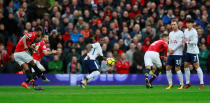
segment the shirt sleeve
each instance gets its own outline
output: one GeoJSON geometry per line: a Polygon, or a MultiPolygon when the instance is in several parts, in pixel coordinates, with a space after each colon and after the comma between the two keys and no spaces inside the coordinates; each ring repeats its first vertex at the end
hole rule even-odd
{"type": "Polygon", "coordinates": [[[92,45],[93,48],[97,48],[101,45],[99,43],[95,43],[93,44],[92,45]]]}
{"type": "Polygon", "coordinates": [[[193,39],[188,43],[191,44],[197,44],[198,42],[198,35],[196,30],[194,30],[194,31],[191,38],[193,39]]]}
{"type": "Polygon", "coordinates": [[[26,38],[31,40],[35,38],[35,34],[33,33],[27,33],[29,34],[25,34],[25,36],[26,38]]]}
{"type": "Polygon", "coordinates": [[[164,46],[164,55],[167,56],[168,49],[168,45],[165,41],[164,46]]]}

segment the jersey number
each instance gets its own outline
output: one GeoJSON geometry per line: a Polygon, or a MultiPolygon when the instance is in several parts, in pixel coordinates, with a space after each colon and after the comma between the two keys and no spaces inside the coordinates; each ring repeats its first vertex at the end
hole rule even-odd
{"type": "Polygon", "coordinates": [[[95,47],[92,53],[92,55],[94,55],[95,49],[95,47]]]}

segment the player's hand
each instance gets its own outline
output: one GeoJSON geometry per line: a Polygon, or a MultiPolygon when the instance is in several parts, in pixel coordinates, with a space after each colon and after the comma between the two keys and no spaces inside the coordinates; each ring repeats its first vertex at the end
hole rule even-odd
{"type": "Polygon", "coordinates": [[[50,53],[55,54],[57,53],[57,50],[51,50],[53,51],[50,53]]]}
{"type": "Polygon", "coordinates": [[[28,50],[28,46],[24,46],[24,49],[27,50],[28,50]]]}
{"type": "Polygon", "coordinates": [[[170,55],[173,54],[174,51],[170,48],[169,49],[169,53],[170,55]]]}
{"type": "Polygon", "coordinates": [[[144,69],[143,68],[142,66],[138,65],[137,64],[137,69],[140,70],[144,69]]]}
{"type": "Polygon", "coordinates": [[[164,59],[164,63],[165,62],[167,61],[167,57],[165,55],[163,59],[164,59]]]}
{"type": "Polygon", "coordinates": [[[87,54],[87,59],[90,60],[90,56],[88,55],[87,54]]]}

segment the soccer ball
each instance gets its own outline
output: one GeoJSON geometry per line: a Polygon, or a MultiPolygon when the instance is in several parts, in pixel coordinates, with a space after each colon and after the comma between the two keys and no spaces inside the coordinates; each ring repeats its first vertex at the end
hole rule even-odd
{"type": "Polygon", "coordinates": [[[114,66],[115,62],[115,59],[113,58],[107,58],[106,61],[106,65],[109,66],[114,66]]]}

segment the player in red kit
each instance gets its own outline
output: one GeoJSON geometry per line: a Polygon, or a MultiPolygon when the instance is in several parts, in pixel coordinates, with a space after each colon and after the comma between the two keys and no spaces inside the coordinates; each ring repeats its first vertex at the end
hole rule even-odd
{"type": "Polygon", "coordinates": [[[152,84],[151,84],[154,79],[159,75],[159,70],[163,69],[162,68],[162,64],[160,58],[160,52],[164,51],[164,59],[166,62],[168,47],[168,39],[169,39],[167,34],[163,34],[161,37],[161,39],[156,41],[152,43],[146,52],[144,56],[145,68],[146,66],[145,75],[145,80],[146,84],[145,82],[147,88],[152,88],[152,84]],[[157,68],[154,74],[150,80],[149,80],[148,76],[149,74],[149,70],[150,72],[151,68],[154,64],[157,68]]]}
{"type": "MultiPolygon", "coordinates": [[[[48,56],[48,55],[57,53],[57,51],[55,50],[50,51],[50,48],[48,48],[46,43],[50,42],[49,41],[49,39],[48,35],[44,35],[43,40],[39,41],[41,42],[35,43],[35,49],[36,53],[35,51],[32,56],[33,56],[34,62],[37,66],[42,72],[42,74],[38,76],[37,77],[36,73],[32,67],[31,70],[32,68],[32,73],[36,76],[34,76],[35,78],[33,79],[38,79],[40,77],[42,78],[43,82],[50,82],[50,80],[49,80],[44,76],[43,72],[47,71],[46,70],[44,67],[44,66],[41,65],[40,61],[43,56],[48,56]]],[[[22,86],[26,88],[28,88],[28,87],[27,83],[29,82],[27,79],[26,81],[22,83],[22,86]]]]}
{"type": "Polygon", "coordinates": [[[31,72],[29,68],[32,67],[34,68],[36,72],[40,74],[41,72],[38,68],[34,62],[32,57],[29,52],[29,50],[34,50],[34,45],[31,45],[34,41],[36,38],[40,38],[42,34],[42,29],[41,27],[37,27],[35,30],[35,32],[31,32],[27,34],[24,35],[19,41],[16,47],[14,55],[15,60],[25,71],[26,76],[28,80],[29,80],[31,85],[33,86],[35,90],[42,90],[42,88],[37,85],[34,80],[31,72]]]}

